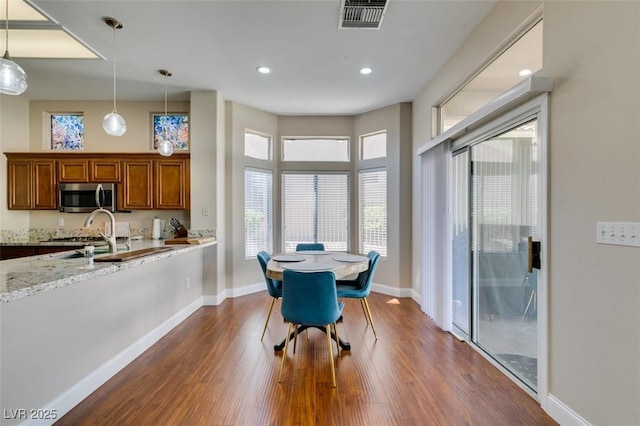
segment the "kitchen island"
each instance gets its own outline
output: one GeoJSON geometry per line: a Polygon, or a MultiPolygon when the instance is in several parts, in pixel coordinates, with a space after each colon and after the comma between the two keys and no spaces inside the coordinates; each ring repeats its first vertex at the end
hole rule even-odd
{"type": "MultiPolygon", "coordinates": [[[[205,266],[215,255],[215,241],[204,244],[169,246],[173,249],[124,262],[95,262],[90,270],[84,257],[74,257],[74,251],[0,261],[0,397],[3,415],[2,424],[38,423],[51,424],[114,375],[202,305],[205,266]],[[34,415],[47,414],[49,418],[35,418],[34,415]]],[[[131,251],[165,246],[163,240],[132,241],[131,251]]],[[[95,257],[110,255],[106,252],[95,257]]]]}

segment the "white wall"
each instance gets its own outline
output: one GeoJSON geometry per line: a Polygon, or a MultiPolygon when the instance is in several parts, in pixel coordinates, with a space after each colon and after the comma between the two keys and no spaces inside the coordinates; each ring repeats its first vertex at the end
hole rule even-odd
{"type": "Polygon", "coordinates": [[[219,93],[215,91],[191,91],[190,105],[191,157],[190,161],[191,171],[191,228],[198,230],[215,229],[218,245],[213,248],[205,250],[204,254],[206,258],[204,270],[205,275],[204,284],[205,304],[217,304],[219,295],[224,292],[225,285],[224,274],[224,251],[221,247],[225,246],[224,211],[219,208],[224,205],[224,188],[226,182],[224,172],[224,138],[225,120],[224,101],[219,93]]]}
{"type": "MultiPolygon", "coordinates": [[[[0,95],[0,152],[15,151],[26,149],[29,138],[29,102],[25,97],[4,95],[0,95]]],[[[29,228],[29,216],[23,212],[13,211],[9,211],[7,207],[7,160],[3,153],[0,157],[0,229],[25,229],[29,228]]]]}
{"type": "Polygon", "coordinates": [[[551,96],[550,143],[550,266],[550,392],[593,424],[640,424],[640,249],[595,244],[596,221],[623,221],[640,222],[640,88],[640,2],[585,2],[545,2],[543,74],[557,81],[551,96]]]}
{"type": "MultiPolygon", "coordinates": [[[[550,237],[548,270],[549,276],[549,384],[550,402],[545,408],[567,425],[576,420],[605,425],[640,425],[640,249],[600,245],[595,243],[596,221],[640,221],[640,132],[637,125],[640,109],[640,3],[608,1],[544,1],[544,42],[543,69],[536,74],[556,80],[550,104],[549,209],[550,237]]],[[[421,92],[413,103],[414,152],[431,137],[431,108],[449,94],[487,52],[495,48],[540,3],[536,2],[500,2],[430,83],[421,92]]],[[[413,255],[415,274],[420,275],[419,261],[421,257],[420,168],[416,157],[413,168],[414,232],[413,255]]]]}

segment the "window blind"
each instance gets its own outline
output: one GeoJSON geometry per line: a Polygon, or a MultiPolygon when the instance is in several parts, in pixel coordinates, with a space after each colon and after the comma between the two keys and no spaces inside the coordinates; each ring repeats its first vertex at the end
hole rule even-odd
{"type": "Polygon", "coordinates": [[[282,177],[283,229],[283,242],[285,251],[294,251],[297,243],[323,243],[326,250],[337,251],[346,251],[348,247],[349,199],[349,179],[348,174],[336,173],[329,174],[311,173],[283,173],[282,177]]]}
{"type": "Polygon", "coordinates": [[[245,230],[245,257],[250,258],[255,257],[259,251],[264,250],[271,254],[273,250],[272,189],[272,172],[268,170],[262,170],[246,168],[244,173],[245,183],[245,230]]]}
{"type": "Polygon", "coordinates": [[[360,238],[359,245],[361,253],[367,253],[372,250],[379,252],[381,256],[387,256],[387,174],[386,169],[378,169],[369,171],[359,171],[359,232],[360,238]]]}

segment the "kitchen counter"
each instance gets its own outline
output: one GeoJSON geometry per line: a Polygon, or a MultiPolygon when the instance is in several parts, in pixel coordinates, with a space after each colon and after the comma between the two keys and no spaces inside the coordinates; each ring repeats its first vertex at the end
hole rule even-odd
{"type": "MultiPolygon", "coordinates": [[[[65,258],[65,256],[74,254],[75,250],[0,261],[0,303],[6,303],[36,294],[67,286],[101,276],[112,274],[153,262],[217,244],[215,241],[199,245],[179,245],[165,246],[164,240],[132,240],[131,245],[131,250],[117,250],[121,253],[154,247],[171,247],[172,250],[151,254],[147,256],[124,262],[94,262],[92,269],[87,269],[86,259],[82,257],[76,258],[65,258]]],[[[60,242],[37,242],[38,245],[60,245],[60,242]]],[[[79,242],[65,243],[77,247],[79,242]]],[[[109,253],[96,254],[96,259],[109,253]]],[[[33,246],[34,242],[22,243],[33,246]]],[[[12,241],[11,245],[18,245],[12,241]]]]}
{"type": "MultiPolygon", "coordinates": [[[[2,330],[0,334],[0,387],[2,391],[1,409],[5,414],[23,408],[25,413],[54,413],[50,421],[37,424],[49,424],[62,416],[202,306],[206,296],[205,285],[214,293],[217,288],[215,269],[218,243],[201,238],[197,244],[167,245],[164,240],[133,240],[131,250],[119,250],[118,255],[156,248],[168,250],[132,260],[116,262],[94,262],[93,269],[86,269],[85,257],[64,258],[78,254],[75,249],[62,252],[0,261],[0,322],[2,330]]],[[[37,422],[5,417],[0,423],[5,426],[37,422]]],[[[96,254],[95,259],[108,257],[111,253],[96,254]]]]}

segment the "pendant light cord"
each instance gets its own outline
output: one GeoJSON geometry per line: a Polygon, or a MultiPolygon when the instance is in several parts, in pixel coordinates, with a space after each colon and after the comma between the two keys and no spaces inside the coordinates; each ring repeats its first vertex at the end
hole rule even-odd
{"type": "Polygon", "coordinates": [[[114,113],[117,113],[116,106],[116,26],[118,25],[114,25],[113,28],[113,107],[114,113]]]}
{"type": "Polygon", "coordinates": [[[164,109],[165,115],[164,113],[163,128],[164,138],[167,139],[167,128],[166,130],[167,122],[167,92],[167,83],[168,71],[164,76],[164,81],[165,85],[164,89],[164,109]]]}
{"type": "Polygon", "coordinates": [[[9,28],[9,21],[8,14],[9,4],[9,0],[6,0],[5,7],[5,30],[6,34],[5,41],[5,53],[8,53],[8,48],[9,28]]]}

